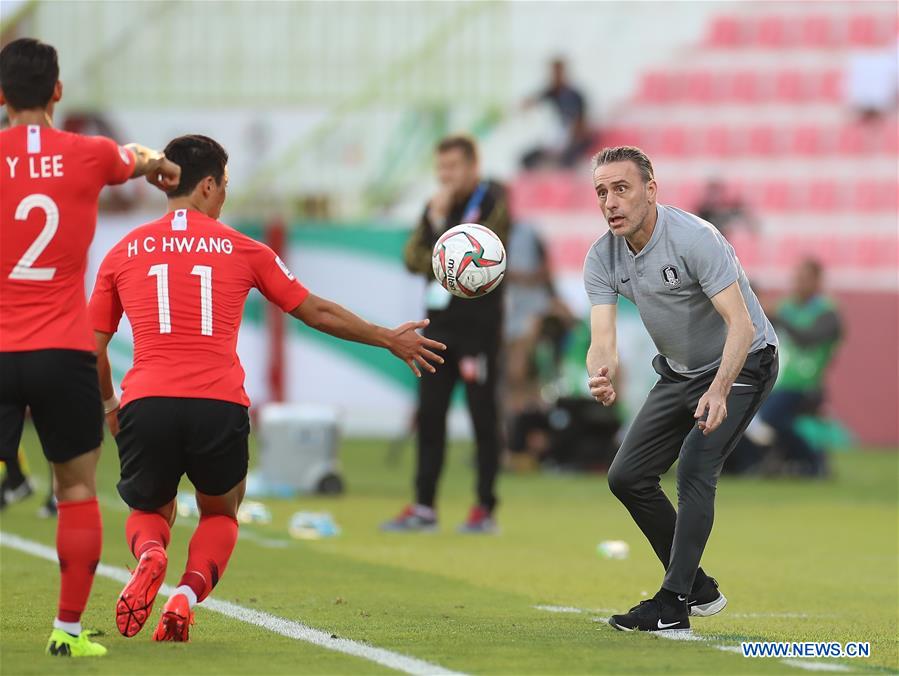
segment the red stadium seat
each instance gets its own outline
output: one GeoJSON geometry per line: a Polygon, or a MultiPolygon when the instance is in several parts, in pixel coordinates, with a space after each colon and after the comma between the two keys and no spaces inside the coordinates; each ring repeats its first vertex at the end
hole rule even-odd
{"type": "Polygon", "coordinates": [[[833,47],[836,43],[836,37],[830,17],[818,15],[811,15],[803,18],[800,23],[799,32],[801,45],[807,47],[828,48],[833,47]]]}
{"type": "Polygon", "coordinates": [[[720,16],[713,19],[710,26],[707,42],[710,46],[719,47],[735,47],[741,45],[743,42],[740,19],[730,16],[720,16]]]}
{"type": "Polygon", "coordinates": [[[754,155],[760,155],[765,156],[778,154],[782,149],[778,139],[778,135],[774,128],[767,125],[751,127],[747,134],[747,142],[748,152],[754,155]]]}
{"type": "Polygon", "coordinates": [[[797,70],[783,70],[776,73],[774,80],[775,96],[778,100],[792,102],[797,102],[801,101],[805,98],[802,73],[797,70]]]}
{"type": "Polygon", "coordinates": [[[724,76],[730,83],[730,97],[737,101],[748,103],[759,102],[762,98],[762,85],[759,73],[752,71],[739,71],[724,76]]]}
{"type": "Polygon", "coordinates": [[[685,87],[687,98],[691,101],[703,103],[711,102],[715,100],[717,95],[714,79],[711,73],[707,71],[696,71],[687,74],[685,87]]]}
{"type": "Polygon", "coordinates": [[[798,127],[794,130],[790,148],[792,152],[801,155],[814,155],[821,154],[824,150],[823,134],[821,130],[814,126],[806,125],[798,127]]]}
{"type": "Polygon", "coordinates": [[[882,43],[881,32],[878,26],[878,16],[865,14],[850,17],[848,24],[848,35],[849,41],[852,46],[877,46],[882,43]]]}
{"type": "Polygon", "coordinates": [[[777,15],[763,17],[758,21],[755,42],[761,46],[770,47],[781,48],[788,45],[788,32],[785,17],[777,15]]]}

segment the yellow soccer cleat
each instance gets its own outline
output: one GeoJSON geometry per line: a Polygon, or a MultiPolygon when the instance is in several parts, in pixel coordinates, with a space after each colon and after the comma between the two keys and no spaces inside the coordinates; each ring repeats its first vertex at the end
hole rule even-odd
{"type": "Polygon", "coordinates": [[[107,655],[107,648],[89,639],[96,633],[89,630],[82,631],[80,635],[76,637],[60,629],[54,629],[48,641],[46,653],[52,656],[77,657],[98,657],[107,655]]]}

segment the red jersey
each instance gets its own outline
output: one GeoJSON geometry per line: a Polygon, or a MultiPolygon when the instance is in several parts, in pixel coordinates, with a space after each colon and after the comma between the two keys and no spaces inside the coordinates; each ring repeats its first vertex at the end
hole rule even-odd
{"type": "Polygon", "coordinates": [[[99,194],[103,186],[122,183],[133,175],[135,156],[108,138],[84,136],[37,125],[19,125],[0,132],[0,300],[0,352],[12,352],[55,348],[95,351],[95,342],[87,316],[84,283],[88,249],[95,233],[99,194]]]}
{"type": "Polygon", "coordinates": [[[269,247],[201,213],[181,209],[134,230],[111,249],[101,264],[88,310],[95,330],[108,333],[116,332],[123,310],[128,316],[134,335],[134,363],[122,382],[122,405],[140,398],[156,396],[213,399],[250,405],[244,387],[245,375],[236,352],[238,332],[247,295],[252,288],[258,288],[266,298],[288,313],[300,305],[309,294],[269,247]]]}

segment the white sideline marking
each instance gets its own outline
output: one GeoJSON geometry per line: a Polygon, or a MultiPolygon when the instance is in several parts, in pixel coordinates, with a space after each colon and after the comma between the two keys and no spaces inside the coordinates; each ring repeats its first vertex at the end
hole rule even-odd
{"type": "MultiPolygon", "coordinates": [[[[206,609],[292,639],[302,641],[327,649],[361,658],[407,674],[418,676],[463,676],[458,672],[454,672],[438,665],[380,648],[343,638],[332,638],[332,634],[308,626],[304,624],[245,607],[230,602],[209,598],[199,605],[206,609]]],[[[10,533],[0,531],[0,546],[5,546],[54,563],[58,561],[55,549],[10,533]]],[[[130,578],[130,573],[125,569],[100,563],[95,574],[125,584],[130,578]]],[[[160,594],[169,597],[175,588],[164,584],[160,589],[160,594]]]]}
{"type": "Polygon", "coordinates": [[[584,612],[582,609],[573,607],[546,605],[537,605],[533,608],[540,610],[555,613],[578,614],[584,612]]]}
{"type": "MultiPolygon", "coordinates": [[[[812,671],[849,672],[851,668],[843,664],[806,661],[795,658],[779,659],[779,662],[785,665],[812,671]]],[[[694,633],[692,629],[654,632],[653,636],[668,640],[709,642],[713,639],[694,633]]],[[[535,609],[558,613],[580,614],[590,612],[585,609],[567,606],[535,605],[535,609]]],[[[770,617],[793,618],[809,618],[808,614],[790,613],[750,613],[746,614],[733,614],[732,617],[770,617]]],[[[734,653],[742,655],[742,648],[737,646],[720,644],[711,646],[721,651],[734,653]]],[[[596,623],[606,623],[609,618],[593,617],[592,621],[596,623]]],[[[595,609],[599,612],[607,609],[595,609]]]]}
{"type": "Polygon", "coordinates": [[[852,671],[849,667],[838,663],[810,662],[797,659],[783,659],[779,661],[784,664],[802,669],[813,671],[844,672],[852,671]]]}

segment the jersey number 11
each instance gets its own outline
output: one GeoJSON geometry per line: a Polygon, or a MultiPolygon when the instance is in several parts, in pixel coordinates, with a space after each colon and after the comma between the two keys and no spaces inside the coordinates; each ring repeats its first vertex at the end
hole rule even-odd
{"type": "MultiPolygon", "coordinates": [[[[149,268],[148,276],[156,276],[159,329],[161,334],[167,334],[172,332],[169,296],[169,285],[168,264],[156,264],[149,268]]],[[[201,327],[201,334],[207,336],[213,335],[212,290],[212,266],[195,265],[190,273],[199,277],[200,285],[201,327]]]]}

